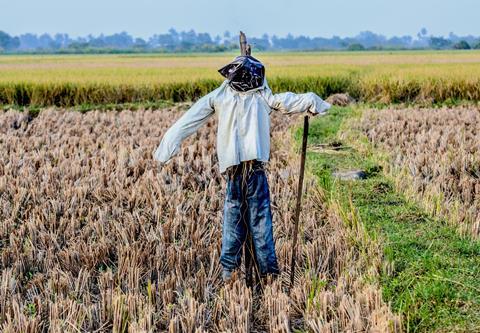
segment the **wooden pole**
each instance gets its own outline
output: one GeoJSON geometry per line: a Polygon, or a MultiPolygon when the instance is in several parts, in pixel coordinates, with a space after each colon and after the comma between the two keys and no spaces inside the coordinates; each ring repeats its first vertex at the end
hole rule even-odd
{"type": "MultiPolygon", "coordinates": [[[[260,283],[260,276],[258,270],[258,263],[256,257],[251,231],[249,227],[248,220],[248,204],[246,199],[247,191],[246,187],[242,186],[243,205],[245,209],[243,213],[244,220],[243,222],[247,231],[247,236],[245,242],[243,246],[244,258],[245,275],[246,285],[249,287],[253,287],[254,283],[253,276],[255,276],[256,284],[260,283]],[[254,271],[254,274],[251,272],[254,271]]],[[[239,42],[240,46],[240,51],[242,56],[251,55],[251,48],[247,41],[246,35],[240,30],[239,42]]]]}
{"type": "Polygon", "coordinates": [[[309,116],[305,115],[304,119],[303,134],[300,169],[299,180],[297,190],[297,195],[295,217],[294,221],[293,240],[292,252],[290,270],[290,285],[289,292],[293,288],[294,282],[295,266],[296,260],[297,244],[299,224],[299,217],[301,209],[301,201],[303,189],[303,183],[304,175],[307,144],[309,124],[309,116]]]}
{"type": "Polygon", "coordinates": [[[240,32],[239,42],[240,46],[240,52],[242,56],[248,55],[247,54],[247,41],[246,36],[241,30],[240,32]]]}

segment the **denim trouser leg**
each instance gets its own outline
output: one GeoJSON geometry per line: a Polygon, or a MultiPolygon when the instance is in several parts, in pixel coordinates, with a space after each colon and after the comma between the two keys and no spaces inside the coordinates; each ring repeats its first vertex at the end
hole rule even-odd
{"type": "Polygon", "coordinates": [[[240,174],[228,180],[224,209],[222,240],[222,251],[220,260],[223,267],[227,274],[240,266],[241,262],[242,246],[245,240],[247,232],[245,225],[246,220],[251,233],[259,268],[261,274],[277,274],[279,273],[273,237],[273,233],[272,218],[270,204],[270,195],[266,176],[263,170],[250,171],[244,178],[240,174]]]}
{"type": "Polygon", "coordinates": [[[270,203],[270,193],[267,178],[263,170],[254,171],[254,175],[249,179],[247,201],[249,216],[249,224],[260,272],[262,275],[269,274],[279,274],[274,242],[273,233],[272,217],[270,203]]]}
{"type": "Polygon", "coordinates": [[[242,254],[242,246],[246,238],[247,231],[244,220],[244,214],[246,214],[244,204],[242,204],[241,189],[240,187],[235,185],[235,180],[229,180],[227,184],[227,191],[224,206],[223,217],[222,238],[221,263],[225,271],[231,272],[237,268],[240,267],[242,254]]]}

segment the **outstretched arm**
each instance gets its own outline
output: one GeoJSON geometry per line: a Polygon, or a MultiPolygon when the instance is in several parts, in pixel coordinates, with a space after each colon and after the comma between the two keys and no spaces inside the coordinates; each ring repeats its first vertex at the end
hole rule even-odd
{"type": "Polygon", "coordinates": [[[284,92],[286,93],[275,94],[271,94],[271,93],[267,95],[267,100],[271,108],[282,112],[287,114],[291,114],[304,112],[308,112],[313,115],[324,115],[331,105],[320,98],[319,96],[312,92],[300,94],[296,94],[291,92],[284,92]]]}
{"type": "Polygon", "coordinates": [[[154,159],[164,164],[177,154],[183,141],[189,136],[197,131],[208,119],[214,112],[213,101],[213,97],[216,91],[214,91],[200,99],[187,111],[178,119],[172,127],[167,130],[154,154],[154,159]]]}

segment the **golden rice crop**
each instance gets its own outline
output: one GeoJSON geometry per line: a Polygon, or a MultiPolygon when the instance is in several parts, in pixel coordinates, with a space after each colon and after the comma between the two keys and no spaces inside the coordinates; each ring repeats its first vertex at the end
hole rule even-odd
{"type": "Polygon", "coordinates": [[[411,109],[372,111],[368,112],[361,126],[369,138],[374,144],[391,153],[391,172],[397,176],[398,185],[421,201],[432,214],[445,216],[451,221],[457,224],[461,232],[469,234],[476,238],[480,237],[480,140],[478,134],[480,130],[480,109],[473,107],[461,107],[452,109],[445,108],[437,109],[411,109]]]}
{"type": "MultiPolygon", "coordinates": [[[[219,84],[221,78],[216,70],[233,59],[234,54],[211,55],[199,54],[195,55],[112,55],[56,56],[0,56],[0,105],[71,106],[81,104],[101,104],[157,101],[161,99],[184,101],[195,99],[219,84]]],[[[316,92],[323,96],[345,91],[359,100],[370,102],[442,102],[450,99],[480,101],[480,51],[462,52],[444,52],[378,52],[352,53],[348,52],[326,53],[260,53],[255,55],[265,63],[270,84],[275,91],[290,90],[296,92],[308,90],[316,92]]]]}
{"type": "MultiPolygon", "coordinates": [[[[349,226],[324,204],[322,195],[312,179],[308,179],[302,214],[302,235],[295,286],[289,298],[284,289],[285,276],[267,285],[262,296],[252,292],[240,278],[228,285],[222,284],[219,260],[223,197],[225,182],[219,173],[215,155],[215,120],[211,121],[187,142],[179,156],[162,169],[150,156],[163,133],[181,113],[180,108],[159,111],[90,112],[85,114],[58,110],[45,110],[32,120],[25,114],[12,111],[0,113],[0,269],[0,331],[5,332],[76,332],[80,331],[149,332],[159,331],[180,332],[290,332],[292,326],[313,332],[390,332],[399,330],[399,320],[383,301],[377,285],[365,281],[375,281],[380,269],[379,248],[370,241],[359,225],[349,226]]],[[[297,158],[287,149],[292,143],[285,133],[292,119],[274,115],[273,120],[272,160],[269,165],[268,179],[270,184],[276,245],[281,269],[288,267],[298,165],[297,158]]]]}

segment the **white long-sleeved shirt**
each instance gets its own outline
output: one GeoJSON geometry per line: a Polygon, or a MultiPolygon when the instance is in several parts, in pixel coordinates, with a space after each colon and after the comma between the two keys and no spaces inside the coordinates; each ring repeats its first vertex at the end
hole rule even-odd
{"type": "Polygon", "coordinates": [[[277,94],[273,94],[265,79],[264,86],[245,92],[239,92],[231,88],[226,79],[220,87],[200,99],[187,111],[183,114],[165,134],[154,154],[154,158],[161,163],[165,163],[178,153],[183,140],[194,133],[216,113],[218,117],[217,144],[217,150],[220,172],[223,173],[228,167],[240,164],[240,162],[254,159],[265,162],[269,161],[270,151],[270,114],[273,109],[288,114],[307,112],[316,115],[324,115],[331,105],[313,93],[296,94],[289,92],[277,94]]]}

